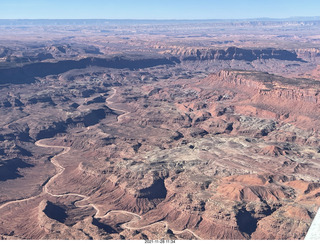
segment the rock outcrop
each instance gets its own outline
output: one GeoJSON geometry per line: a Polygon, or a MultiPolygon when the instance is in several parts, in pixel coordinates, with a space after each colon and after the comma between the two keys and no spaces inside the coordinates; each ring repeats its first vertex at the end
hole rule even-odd
{"type": "Polygon", "coordinates": [[[172,49],[166,52],[172,55],[180,57],[182,61],[192,60],[190,61],[201,60],[240,60],[248,62],[251,62],[255,60],[275,59],[279,60],[294,61],[304,62],[304,60],[299,56],[304,57],[308,55],[300,50],[300,56],[294,51],[283,50],[279,49],[268,48],[264,49],[249,49],[234,47],[229,47],[225,49],[219,49],[197,48],[182,47],[180,48],[172,49]]]}

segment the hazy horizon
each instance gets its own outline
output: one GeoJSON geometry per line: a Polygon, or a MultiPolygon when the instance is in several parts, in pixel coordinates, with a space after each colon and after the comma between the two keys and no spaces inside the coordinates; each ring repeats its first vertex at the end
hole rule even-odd
{"type": "Polygon", "coordinates": [[[145,22],[143,21],[166,22],[174,21],[181,22],[231,22],[254,21],[271,21],[269,22],[278,21],[315,21],[320,21],[320,15],[318,16],[296,16],[285,18],[273,18],[267,17],[253,18],[249,18],[217,19],[180,19],[152,19],[144,18],[146,19],[130,18],[115,18],[111,19],[105,18],[22,18],[18,19],[10,18],[5,19],[0,17],[0,23],[8,21],[10,22],[33,21],[37,21],[35,22],[42,21],[99,21],[130,21],[145,22]]]}

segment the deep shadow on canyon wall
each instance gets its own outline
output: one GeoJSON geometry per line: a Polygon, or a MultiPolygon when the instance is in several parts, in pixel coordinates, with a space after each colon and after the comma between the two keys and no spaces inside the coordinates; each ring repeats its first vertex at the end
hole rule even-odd
{"type": "Polygon", "coordinates": [[[210,60],[240,60],[250,62],[260,59],[272,59],[292,61],[305,62],[293,51],[273,49],[269,48],[265,49],[246,49],[234,47],[230,47],[226,49],[216,50],[209,49],[207,50],[199,50],[187,51],[180,53],[171,53],[172,57],[119,57],[121,56],[110,58],[94,58],[90,57],[77,60],[66,60],[55,62],[43,62],[31,63],[18,67],[13,67],[0,69],[0,84],[15,83],[13,84],[31,83],[35,81],[36,77],[44,77],[48,75],[55,75],[66,72],[73,69],[83,69],[92,66],[121,69],[132,69],[130,70],[152,67],[160,65],[174,65],[183,61],[210,60]]]}
{"type": "Polygon", "coordinates": [[[132,70],[136,69],[145,68],[161,65],[173,65],[178,62],[181,62],[175,58],[156,58],[134,59],[128,59],[120,57],[116,57],[111,59],[93,58],[86,58],[78,60],[67,60],[56,62],[41,62],[37,63],[27,64],[21,67],[16,67],[4,69],[0,70],[0,84],[11,83],[19,84],[26,83],[30,83],[34,82],[36,77],[44,77],[48,75],[54,75],[66,72],[73,69],[82,69],[90,66],[94,66],[110,68],[122,69],[127,68],[132,70]]]}

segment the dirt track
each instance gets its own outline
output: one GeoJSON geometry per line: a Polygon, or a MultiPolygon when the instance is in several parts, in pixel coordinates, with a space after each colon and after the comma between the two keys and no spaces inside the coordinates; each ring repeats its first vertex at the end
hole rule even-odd
{"type": "MultiPolygon", "coordinates": [[[[52,182],[56,179],[64,172],[65,168],[58,162],[57,158],[62,155],[67,154],[71,148],[67,146],[48,145],[43,142],[47,139],[43,139],[35,142],[35,145],[39,147],[50,148],[55,148],[62,149],[62,151],[51,158],[50,162],[55,166],[57,173],[54,175],[43,185],[42,192],[38,195],[23,199],[11,201],[4,204],[0,206],[0,209],[12,204],[32,200],[38,197],[43,196],[47,194],[54,197],[77,196],[83,198],[82,200],[76,202],[75,205],[80,208],[85,207],[90,207],[95,208],[96,212],[94,216],[96,218],[105,218],[109,215],[118,213],[127,214],[131,215],[135,217],[130,221],[121,225],[124,228],[134,230],[144,229],[152,226],[158,224],[164,224],[167,231],[168,229],[168,221],[163,221],[155,222],[151,224],[145,226],[139,227],[135,227],[131,226],[142,218],[142,216],[128,211],[120,210],[112,210],[103,215],[100,215],[100,210],[96,205],[92,203],[81,205],[79,203],[86,200],[90,199],[90,196],[86,196],[81,194],[74,193],[56,194],[51,193],[48,188],[52,182]]],[[[119,123],[120,118],[130,113],[130,112],[119,109],[114,108],[109,105],[113,103],[108,100],[113,98],[116,93],[116,88],[111,88],[114,92],[110,97],[106,99],[106,102],[111,109],[118,111],[123,112],[117,119],[119,123]]],[[[196,238],[202,240],[199,236],[190,230],[186,229],[181,231],[171,230],[175,234],[180,234],[184,232],[188,232],[195,236],[196,238]]]]}

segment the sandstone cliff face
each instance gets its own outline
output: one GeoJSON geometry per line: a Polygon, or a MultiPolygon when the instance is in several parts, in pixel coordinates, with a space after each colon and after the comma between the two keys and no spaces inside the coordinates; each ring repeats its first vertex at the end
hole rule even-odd
{"type": "MultiPolygon", "coordinates": [[[[262,72],[248,71],[222,70],[217,74],[209,76],[204,82],[212,83],[213,86],[225,87],[231,90],[240,91],[248,95],[248,100],[250,100],[251,105],[253,105],[257,108],[261,108],[263,107],[271,112],[276,110],[280,114],[274,116],[279,116],[285,113],[305,115],[315,118],[319,115],[313,111],[319,111],[320,97],[320,82],[312,79],[290,79],[262,72]]],[[[249,103],[246,104],[250,107],[249,103]]]]}
{"type": "Polygon", "coordinates": [[[297,55],[297,57],[307,61],[311,61],[313,62],[319,60],[320,56],[320,49],[318,48],[311,48],[309,49],[299,49],[295,50],[295,52],[297,55]]]}
{"type": "Polygon", "coordinates": [[[205,80],[209,82],[213,82],[218,84],[220,86],[228,86],[232,88],[240,89],[244,88],[249,92],[254,92],[259,90],[268,89],[272,84],[270,80],[265,78],[263,82],[262,82],[257,79],[259,74],[263,80],[263,76],[267,76],[268,74],[266,73],[250,71],[232,70],[223,70],[219,72],[219,73],[208,76],[205,80]]]}
{"type": "MultiPolygon", "coordinates": [[[[197,48],[186,48],[182,47],[180,48],[172,49],[166,52],[172,55],[181,57],[181,59],[185,61],[188,60],[240,60],[249,62],[260,59],[274,59],[292,61],[304,61],[293,51],[284,50],[278,49],[269,48],[263,49],[247,49],[234,47],[230,47],[225,49],[219,49],[197,48]]],[[[303,55],[301,53],[301,57],[307,56],[307,54],[303,55]]]]}

